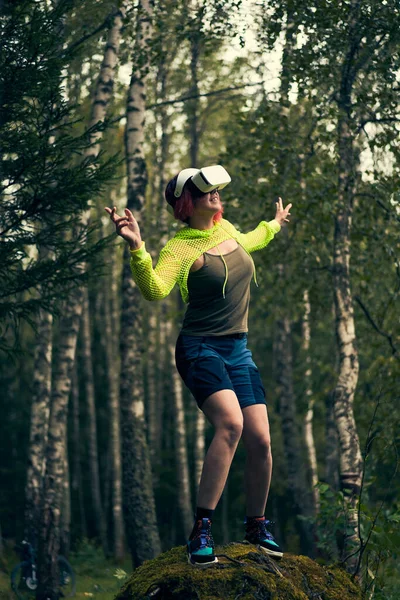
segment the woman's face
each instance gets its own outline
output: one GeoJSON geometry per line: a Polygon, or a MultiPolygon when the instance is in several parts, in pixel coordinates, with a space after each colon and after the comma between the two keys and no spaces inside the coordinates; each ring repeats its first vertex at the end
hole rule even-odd
{"type": "Polygon", "coordinates": [[[194,202],[194,214],[204,215],[208,214],[212,214],[216,213],[220,211],[222,206],[219,195],[218,190],[216,189],[197,198],[194,202]]]}

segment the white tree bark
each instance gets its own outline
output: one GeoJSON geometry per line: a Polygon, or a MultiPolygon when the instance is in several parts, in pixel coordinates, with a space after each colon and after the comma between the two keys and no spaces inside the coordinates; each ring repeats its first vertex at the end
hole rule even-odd
{"type": "Polygon", "coordinates": [[[318,514],[320,505],[319,491],[316,487],[318,483],[318,478],[317,461],[313,431],[314,399],[312,387],[312,375],[310,349],[310,340],[311,336],[310,325],[310,319],[311,307],[309,297],[308,288],[303,291],[303,301],[304,309],[302,325],[302,348],[305,357],[306,369],[304,375],[305,393],[307,404],[307,410],[304,421],[304,436],[307,452],[309,465],[310,479],[312,487],[312,494],[314,507],[314,515],[318,514]]]}
{"type": "Polygon", "coordinates": [[[83,295],[82,301],[81,336],[80,334],[81,346],[81,353],[83,376],[85,391],[85,396],[87,420],[87,433],[85,437],[88,447],[90,487],[91,504],[93,512],[95,533],[100,540],[105,554],[107,554],[107,532],[106,521],[101,498],[97,432],[97,417],[93,371],[91,343],[90,312],[88,290],[86,286],[82,291],[83,295]]]}
{"type": "Polygon", "coordinates": [[[104,330],[108,388],[108,402],[110,425],[109,433],[110,473],[111,496],[112,504],[111,509],[113,517],[113,540],[114,544],[113,551],[114,557],[118,560],[122,560],[124,553],[124,529],[122,503],[122,471],[121,448],[120,413],[119,382],[120,366],[118,356],[118,350],[114,333],[114,312],[117,304],[114,297],[116,293],[115,250],[111,259],[111,275],[105,287],[103,295],[103,308],[104,330]]]}
{"type": "MultiPolygon", "coordinates": [[[[123,500],[126,530],[132,558],[133,565],[138,566],[145,560],[152,558],[160,552],[161,548],[157,525],[151,466],[146,434],[142,354],[143,348],[142,296],[132,278],[129,262],[129,247],[126,243],[124,251],[124,261],[122,277],[122,300],[120,348],[121,352],[121,374],[120,389],[123,477],[123,500]]],[[[127,173],[128,201],[127,206],[133,213],[140,225],[142,208],[144,207],[147,176],[144,154],[144,134],[147,74],[149,70],[152,4],[147,0],[140,0],[138,6],[138,21],[134,61],[127,101],[127,120],[125,138],[127,173]]]]}
{"type": "MultiPolygon", "coordinates": [[[[38,528],[40,519],[42,484],[45,471],[45,459],[48,434],[50,411],[51,384],[52,342],[52,329],[53,319],[52,314],[42,309],[38,314],[36,343],[34,360],[33,381],[33,389],[30,422],[30,438],[28,452],[28,462],[25,492],[25,528],[24,537],[36,546],[38,538],[38,528]]],[[[39,248],[39,256],[43,258],[49,256],[46,248],[39,248]]]]}
{"type": "MultiPolygon", "coordinates": [[[[362,460],[358,435],[353,410],[354,396],[358,380],[359,364],[355,330],[353,301],[350,285],[350,256],[352,213],[355,188],[354,173],[354,151],[352,141],[352,133],[344,110],[338,125],[339,145],[339,205],[335,218],[333,269],[333,287],[336,314],[335,325],[339,356],[339,375],[334,391],[334,413],[339,437],[340,453],[340,482],[342,490],[347,490],[348,529],[345,535],[344,556],[351,555],[359,544],[357,518],[357,505],[362,473],[362,460]]],[[[346,564],[351,573],[356,566],[357,556],[353,555],[346,564]]]]}
{"type": "MultiPolygon", "coordinates": [[[[78,287],[67,301],[60,322],[60,341],[57,358],[57,364],[54,370],[49,437],[46,454],[47,459],[43,501],[42,521],[38,557],[38,574],[39,584],[37,592],[37,600],[57,600],[58,592],[58,564],[56,558],[59,552],[60,538],[60,520],[63,474],[63,447],[66,432],[68,399],[71,386],[72,365],[75,359],[76,344],[82,308],[82,289],[78,287]]],[[[110,29],[103,60],[96,88],[89,126],[93,126],[100,121],[104,120],[109,100],[111,96],[122,25],[123,13],[121,9],[116,15],[110,29]]],[[[86,156],[98,156],[102,131],[92,135],[93,145],[85,151],[86,156]]],[[[86,210],[80,217],[82,227],[86,227],[90,219],[90,210],[86,210]]],[[[86,265],[82,264],[77,267],[83,272],[86,265]]]]}
{"type": "Polygon", "coordinates": [[[168,347],[173,384],[173,398],[174,418],[175,424],[174,428],[175,436],[175,457],[177,472],[177,478],[178,486],[177,495],[181,521],[185,535],[189,535],[193,525],[193,512],[191,500],[190,487],[189,467],[187,449],[187,440],[183,396],[182,381],[175,365],[175,342],[176,334],[171,324],[168,320],[167,338],[169,342],[168,347]]]}
{"type": "Polygon", "coordinates": [[[80,537],[87,537],[87,531],[84,504],[81,467],[81,446],[80,423],[80,413],[79,398],[78,379],[76,362],[74,362],[71,385],[72,419],[72,460],[71,465],[72,469],[71,488],[71,493],[77,500],[80,528],[78,531],[80,537]]]}

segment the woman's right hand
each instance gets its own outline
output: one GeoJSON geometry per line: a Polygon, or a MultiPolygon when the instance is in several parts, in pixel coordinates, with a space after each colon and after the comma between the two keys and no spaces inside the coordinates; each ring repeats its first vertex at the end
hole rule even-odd
{"type": "Polygon", "coordinates": [[[138,249],[141,247],[142,243],[139,226],[131,211],[125,207],[125,216],[121,217],[116,214],[116,207],[111,208],[105,206],[105,209],[108,213],[112,222],[116,225],[116,233],[127,241],[132,249],[138,249]]]}

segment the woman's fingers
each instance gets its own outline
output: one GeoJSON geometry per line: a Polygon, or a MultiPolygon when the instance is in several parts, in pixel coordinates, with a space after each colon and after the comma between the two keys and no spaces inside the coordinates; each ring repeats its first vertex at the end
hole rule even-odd
{"type": "Polygon", "coordinates": [[[119,216],[115,214],[116,209],[115,205],[111,210],[109,207],[105,207],[106,213],[107,211],[110,216],[110,218],[114,223],[115,221],[115,216],[117,217],[119,216]]]}
{"type": "Polygon", "coordinates": [[[131,211],[127,208],[125,208],[125,212],[127,216],[129,221],[131,222],[135,222],[135,219],[131,211]]]}

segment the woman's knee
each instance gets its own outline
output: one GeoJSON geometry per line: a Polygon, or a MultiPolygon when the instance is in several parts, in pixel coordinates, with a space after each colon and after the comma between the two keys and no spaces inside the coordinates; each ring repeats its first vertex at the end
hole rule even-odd
{"type": "Polygon", "coordinates": [[[233,447],[237,445],[241,437],[243,429],[243,420],[239,418],[233,418],[227,419],[217,425],[216,430],[216,435],[223,437],[229,446],[233,447]]]}
{"type": "Polygon", "coordinates": [[[251,439],[247,439],[247,443],[245,445],[247,451],[260,457],[266,458],[271,457],[272,459],[271,444],[271,440],[269,435],[263,433],[251,436],[251,439]]]}

